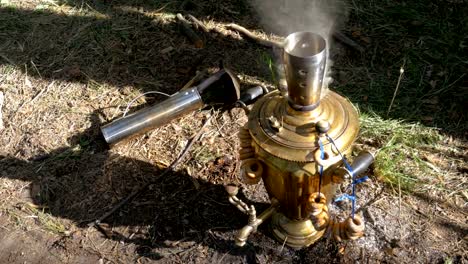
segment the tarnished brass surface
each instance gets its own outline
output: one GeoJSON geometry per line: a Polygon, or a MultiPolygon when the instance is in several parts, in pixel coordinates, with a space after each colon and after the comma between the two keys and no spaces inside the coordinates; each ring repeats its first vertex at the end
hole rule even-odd
{"type": "Polygon", "coordinates": [[[241,246],[245,245],[246,242],[248,238],[251,233],[256,231],[258,226],[261,224],[275,213],[278,207],[278,205],[277,201],[273,199],[271,204],[269,208],[262,212],[259,216],[254,219],[249,219],[249,223],[240,230],[239,231],[236,237],[235,241],[236,245],[241,246]]]}
{"type": "Polygon", "coordinates": [[[357,239],[362,236],[365,228],[364,223],[360,217],[356,215],[353,217],[349,217],[345,220],[341,222],[336,221],[331,219],[328,213],[328,208],[325,196],[319,193],[310,194],[308,203],[311,214],[311,218],[314,228],[321,231],[327,228],[327,233],[334,239],[337,241],[347,240],[348,239],[353,240],[357,239]]]}
{"type": "MultiPolygon", "coordinates": [[[[324,120],[330,123],[331,128],[328,132],[329,136],[334,139],[335,143],[342,152],[346,152],[351,146],[357,136],[359,129],[359,124],[357,112],[349,101],[330,90],[325,97],[321,100],[320,104],[315,110],[307,112],[296,111],[289,107],[286,99],[277,92],[264,97],[255,104],[249,116],[248,128],[252,137],[257,145],[272,155],[286,160],[302,162],[314,162],[313,154],[318,148],[317,140],[318,134],[314,127],[318,121],[324,120]]],[[[323,141],[325,149],[335,156],[339,153],[333,148],[327,140],[323,141]]]]}
{"type": "Polygon", "coordinates": [[[271,229],[273,234],[281,243],[285,242],[288,246],[299,249],[300,248],[309,246],[317,240],[322,237],[326,230],[317,231],[314,227],[312,220],[308,219],[304,220],[298,220],[292,221],[286,217],[281,213],[276,213],[272,216],[271,225],[271,229]]]}
{"type": "MultiPolygon", "coordinates": [[[[362,235],[364,222],[354,219],[343,222],[335,222],[331,219],[328,211],[327,202],[332,200],[336,187],[346,176],[365,170],[373,159],[372,155],[363,154],[356,166],[342,174],[338,169],[343,163],[341,154],[347,155],[351,154],[351,147],[358,134],[359,128],[358,113],[347,99],[329,90],[326,75],[327,63],[326,40],[321,36],[312,32],[296,32],[289,35],[285,40],[283,60],[288,93],[272,92],[256,102],[249,114],[248,126],[240,129],[239,136],[241,147],[239,154],[241,165],[241,177],[247,184],[256,184],[261,178],[272,201],[280,205],[272,215],[271,228],[274,235],[280,242],[295,248],[299,248],[311,245],[326,232],[331,230],[335,239],[354,239],[362,235]]],[[[243,243],[252,228],[248,225],[243,228],[240,236],[243,243]]]]}
{"type": "MultiPolygon", "coordinates": [[[[331,126],[327,133],[334,141],[339,150],[344,154],[350,154],[352,144],[358,135],[359,125],[357,112],[349,101],[330,90],[327,95],[320,101],[320,105],[312,111],[296,111],[290,107],[287,100],[277,92],[269,94],[256,103],[250,113],[248,125],[248,135],[245,128],[240,133],[242,149],[242,153],[250,153],[241,157],[243,175],[256,169],[255,167],[261,167],[261,176],[270,198],[278,201],[280,205],[278,211],[272,215],[271,228],[275,237],[280,241],[292,247],[298,248],[311,245],[324,234],[326,228],[314,226],[314,217],[310,217],[313,210],[309,202],[310,195],[319,192],[319,181],[318,164],[323,165],[323,174],[321,192],[324,196],[324,201],[331,201],[337,186],[333,181],[334,172],[340,166],[342,162],[338,152],[324,136],[316,131],[316,122],[325,121],[331,126]],[[326,158],[320,160],[319,139],[323,144],[326,158]],[[260,164],[250,169],[250,164],[260,164]]],[[[324,220],[328,226],[328,210],[320,213],[323,222],[324,220]]]]}

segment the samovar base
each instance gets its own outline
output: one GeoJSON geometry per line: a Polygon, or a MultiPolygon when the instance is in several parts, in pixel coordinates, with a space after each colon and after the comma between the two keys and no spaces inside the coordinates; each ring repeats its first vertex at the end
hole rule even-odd
{"type": "Polygon", "coordinates": [[[271,226],[272,232],[276,239],[285,244],[295,249],[298,249],[309,246],[323,236],[325,230],[318,231],[315,229],[311,220],[291,220],[285,216],[281,213],[277,212],[273,214],[272,219],[270,224],[271,226]]]}

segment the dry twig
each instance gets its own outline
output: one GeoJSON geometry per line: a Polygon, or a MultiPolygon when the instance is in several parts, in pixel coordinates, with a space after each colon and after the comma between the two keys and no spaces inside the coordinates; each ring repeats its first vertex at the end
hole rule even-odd
{"type": "Polygon", "coordinates": [[[45,93],[55,84],[55,80],[51,82],[45,89],[41,89],[31,100],[31,101],[27,103],[30,104],[34,102],[34,101],[45,93]]]}
{"type": "Polygon", "coordinates": [[[258,37],[250,31],[243,27],[239,25],[232,23],[225,26],[229,29],[237,31],[243,34],[252,40],[263,46],[274,48],[283,48],[282,44],[275,41],[263,39],[258,37]]]}
{"type": "Polygon", "coordinates": [[[95,227],[99,228],[100,223],[106,219],[131,200],[141,194],[149,187],[154,184],[158,182],[158,180],[167,174],[173,171],[173,170],[183,159],[186,156],[193,145],[196,142],[200,139],[206,126],[210,123],[212,116],[210,116],[204,123],[200,130],[193,136],[184,149],[179,155],[177,159],[172,162],[169,167],[166,168],[162,173],[157,176],[150,182],[141,187],[129,195],[114,206],[108,211],[100,217],[94,221],[88,224],[89,227],[95,227]]]}
{"type": "Polygon", "coordinates": [[[337,31],[333,33],[333,38],[339,42],[358,51],[362,53],[364,52],[364,48],[360,45],[348,37],[344,34],[340,32],[337,31]]]}
{"type": "Polygon", "coordinates": [[[184,33],[190,40],[195,46],[197,48],[203,48],[204,46],[203,40],[192,30],[190,22],[185,19],[182,15],[183,14],[178,13],[176,16],[176,17],[179,22],[184,33]]]}
{"type": "Polygon", "coordinates": [[[197,29],[198,27],[202,29],[205,33],[209,33],[210,31],[203,22],[197,19],[197,18],[190,14],[188,14],[188,18],[194,23],[194,26],[195,24],[197,29]]]}
{"type": "Polygon", "coordinates": [[[207,70],[204,70],[197,72],[197,74],[188,82],[180,89],[183,90],[193,87],[193,85],[197,82],[201,81],[206,74],[207,72],[207,70]]]}
{"type": "MultiPolygon", "coordinates": [[[[273,41],[260,38],[247,29],[239,25],[232,23],[226,26],[226,27],[233,30],[237,31],[243,34],[249,38],[253,40],[259,44],[268,47],[284,48],[282,44],[276,41],[273,41]]],[[[345,45],[354,49],[360,52],[364,52],[364,48],[348,37],[340,32],[334,32],[333,34],[333,38],[338,41],[345,45]]]]}
{"type": "Polygon", "coordinates": [[[401,81],[404,73],[405,60],[404,62],[400,69],[400,73],[395,90],[391,101],[386,114],[388,118],[388,116],[389,114],[393,105],[395,97],[396,97],[401,81]]]}

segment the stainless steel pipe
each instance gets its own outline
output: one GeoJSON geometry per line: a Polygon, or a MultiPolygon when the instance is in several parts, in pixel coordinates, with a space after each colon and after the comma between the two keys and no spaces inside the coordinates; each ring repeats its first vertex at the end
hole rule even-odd
{"type": "Polygon", "coordinates": [[[291,34],[285,39],[284,46],[284,55],[285,71],[288,90],[288,99],[290,104],[295,110],[308,111],[315,109],[320,102],[326,66],[327,52],[325,39],[319,35],[311,32],[296,32],[291,34]]]}
{"type": "Polygon", "coordinates": [[[225,68],[218,71],[197,85],[191,88],[182,90],[164,101],[153,106],[142,109],[134,113],[118,119],[102,127],[101,130],[104,138],[108,144],[112,144],[134,135],[140,134],[152,129],[163,125],[183,115],[199,109],[203,107],[205,103],[201,96],[202,92],[204,95],[217,92],[210,87],[222,89],[216,93],[221,94],[218,101],[227,104],[232,104],[240,98],[239,83],[237,76],[225,68]]]}
{"type": "Polygon", "coordinates": [[[140,134],[157,127],[166,124],[170,121],[183,115],[199,109],[204,105],[199,92],[196,87],[194,87],[175,94],[164,101],[153,106],[144,108],[136,112],[116,120],[100,128],[105,140],[109,144],[113,144],[126,138],[138,134],[140,134]]]}

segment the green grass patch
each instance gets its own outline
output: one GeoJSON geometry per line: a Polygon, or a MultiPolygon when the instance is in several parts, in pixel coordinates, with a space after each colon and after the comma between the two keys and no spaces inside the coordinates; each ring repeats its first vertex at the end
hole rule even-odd
{"type": "Polygon", "coordinates": [[[467,36],[462,32],[468,32],[468,4],[457,1],[438,1],[434,2],[418,1],[353,1],[352,10],[347,26],[346,33],[367,49],[359,59],[352,54],[348,55],[340,54],[340,58],[336,59],[333,71],[338,80],[332,87],[350,98],[354,103],[358,103],[363,111],[374,112],[385,117],[398,81],[400,67],[404,67],[404,74],[391,111],[388,118],[403,119],[413,122],[420,122],[426,125],[440,128],[450,133],[460,135],[466,131],[468,124],[465,106],[468,99],[468,90],[466,86],[468,62],[467,36]]]}
{"type": "Polygon", "coordinates": [[[361,114],[361,125],[362,129],[361,136],[362,140],[370,141],[379,148],[376,158],[374,171],[377,177],[393,185],[399,185],[403,190],[410,191],[417,191],[425,184],[432,184],[430,167],[420,157],[420,150],[426,148],[433,148],[438,145],[442,137],[437,129],[426,127],[420,124],[412,124],[399,120],[385,119],[373,113],[371,114],[361,114]]]}
{"type": "Polygon", "coordinates": [[[34,219],[37,224],[43,229],[56,234],[63,234],[66,230],[65,226],[61,223],[59,219],[46,212],[44,208],[41,208],[29,203],[22,203],[17,204],[16,208],[12,208],[4,207],[0,208],[0,213],[5,214],[8,218],[9,223],[21,228],[30,228],[28,224],[28,219],[34,219]]]}
{"type": "Polygon", "coordinates": [[[267,52],[263,52],[262,54],[261,52],[260,60],[259,58],[261,64],[267,65],[269,73],[269,81],[274,84],[275,84],[277,89],[278,89],[278,81],[277,71],[274,60],[273,59],[271,55],[267,52]]]}
{"type": "Polygon", "coordinates": [[[46,230],[57,234],[63,234],[66,230],[65,226],[57,219],[59,218],[54,217],[42,209],[36,207],[29,204],[26,204],[26,208],[25,210],[32,214],[35,218],[40,226],[46,230]]]}
{"type": "Polygon", "coordinates": [[[8,217],[8,221],[16,226],[20,227],[24,227],[24,223],[23,222],[22,217],[18,212],[17,210],[9,208],[1,208],[0,211],[1,213],[6,215],[8,217]]]}

